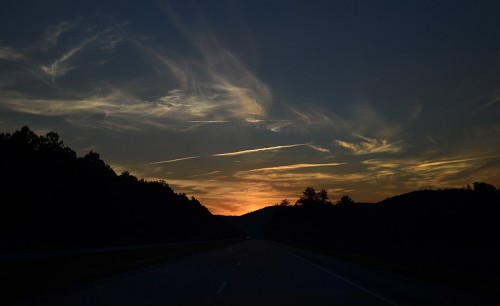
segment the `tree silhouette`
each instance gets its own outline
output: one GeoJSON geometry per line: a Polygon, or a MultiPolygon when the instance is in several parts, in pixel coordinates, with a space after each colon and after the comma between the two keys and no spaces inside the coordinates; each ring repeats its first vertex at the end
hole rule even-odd
{"type": "Polygon", "coordinates": [[[307,201],[311,201],[315,200],[316,194],[316,192],[314,188],[312,187],[306,187],[306,188],[303,192],[303,196],[302,194],[301,199],[303,199],[307,201]]]}
{"type": "Polygon", "coordinates": [[[340,200],[335,203],[340,207],[344,207],[349,206],[353,204],[354,204],[354,202],[351,198],[351,197],[347,195],[343,195],[340,200]]]}
{"type": "Polygon", "coordinates": [[[306,188],[303,192],[301,197],[296,201],[296,205],[298,206],[307,207],[316,207],[323,206],[327,204],[331,204],[328,200],[328,196],[327,191],[324,189],[317,193],[313,187],[306,187],[306,188]]]}
{"type": "Polygon", "coordinates": [[[301,197],[296,201],[296,205],[305,207],[309,207],[314,205],[315,204],[316,196],[316,192],[314,188],[312,187],[306,187],[306,188],[302,193],[301,197]]]}
{"type": "Polygon", "coordinates": [[[39,142],[39,138],[38,137],[34,132],[30,130],[28,126],[24,126],[18,131],[14,132],[10,138],[15,143],[28,146],[33,148],[34,149],[38,149],[39,142]]]}
{"type": "Polygon", "coordinates": [[[321,191],[316,194],[316,199],[319,203],[324,204],[329,204],[327,192],[325,189],[322,189],[321,191]]]}
{"type": "Polygon", "coordinates": [[[104,162],[100,159],[100,155],[98,153],[91,151],[85,155],[83,159],[88,162],[95,165],[104,165],[104,162]]]}
{"type": "Polygon", "coordinates": [[[126,182],[130,182],[134,183],[138,181],[137,177],[131,175],[129,171],[123,171],[119,176],[120,179],[126,182]]]}
{"type": "Polygon", "coordinates": [[[279,206],[290,206],[291,203],[290,202],[288,199],[284,199],[280,202],[279,206]]]}
{"type": "Polygon", "coordinates": [[[493,185],[483,182],[474,182],[473,185],[473,190],[479,192],[494,192],[496,189],[497,188],[493,185]]]}

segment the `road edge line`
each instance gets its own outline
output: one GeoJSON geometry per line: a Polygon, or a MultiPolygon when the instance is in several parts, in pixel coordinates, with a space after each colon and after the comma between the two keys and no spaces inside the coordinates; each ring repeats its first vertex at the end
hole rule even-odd
{"type": "Polygon", "coordinates": [[[276,243],[274,243],[275,245],[291,255],[313,266],[318,269],[331,275],[363,291],[384,301],[385,302],[394,306],[400,306],[400,305],[374,292],[345,278],[319,265],[314,263],[295,253],[287,249],[276,243]]]}

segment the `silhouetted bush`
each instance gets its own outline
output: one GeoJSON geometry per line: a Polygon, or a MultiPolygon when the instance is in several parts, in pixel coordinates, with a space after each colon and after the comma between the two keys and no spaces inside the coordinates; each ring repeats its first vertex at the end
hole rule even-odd
{"type": "Polygon", "coordinates": [[[496,187],[490,184],[483,182],[474,182],[473,185],[473,190],[479,192],[494,192],[496,189],[496,187]]]}

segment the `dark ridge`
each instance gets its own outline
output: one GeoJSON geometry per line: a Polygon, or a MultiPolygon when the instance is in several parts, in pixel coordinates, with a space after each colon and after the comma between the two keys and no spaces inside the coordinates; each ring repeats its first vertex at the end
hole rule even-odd
{"type": "Polygon", "coordinates": [[[77,157],[75,152],[66,146],[55,131],[48,133],[44,136],[38,136],[26,126],[11,134],[5,133],[0,134],[0,247],[3,253],[25,251],[115,246],[229,238],[238,235],[230,225],[212,215],[206,207],[193,197],[189,198],[184,193],[176,193],[163,181],[150,181],[139,179],[127,172],[117,175],[110,166],[100,159],[99,154],[91,151],[83,157],[77,157]]]}
{"type": "Polygon", "coordinates": [[[500,292],[500,191],[493,186],[483,182],[475,182],[473,188],[416,191],[389,198],[374,204],[356,203],[348,197],[344,197],[335,204],[327,200],[326,194],[320,196],[310,187],[306,189],[294,206],[287,201],[279,205],[262,209],[232,220],[246,233],[255,233],[259,236],[294,244],[345,259],[357,261],[431,281],[442,282],[491,293],[500,292]]]}

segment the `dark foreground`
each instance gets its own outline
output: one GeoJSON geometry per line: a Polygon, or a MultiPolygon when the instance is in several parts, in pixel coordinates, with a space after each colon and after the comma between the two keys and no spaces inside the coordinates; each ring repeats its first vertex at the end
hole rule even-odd
{"type": "Polygon", "coordinates": [[[10,305],[34,297],[62,290],[123,273],[145,268],[146,267],[203,252],[228,245],[242,240],[214,240],[212,241],[205,241],[163,244],[159,245],[145,245],[122,247],[83,249],[62,251],[51,251],[20,254],[0,254],[0,266],[1,276],[4,281],[0,293],[0,305],[10,305]]]}
{"type": "Polygon", "coordinates": [[[258,240],[249,240],[212,251],[95,282],[25,302],[19,305],[123,305],[299,305],[495,305],[493,298],[477,297],[459,290],[416,281],[393,274],[342,261],[268,241],[258,240]]]}

